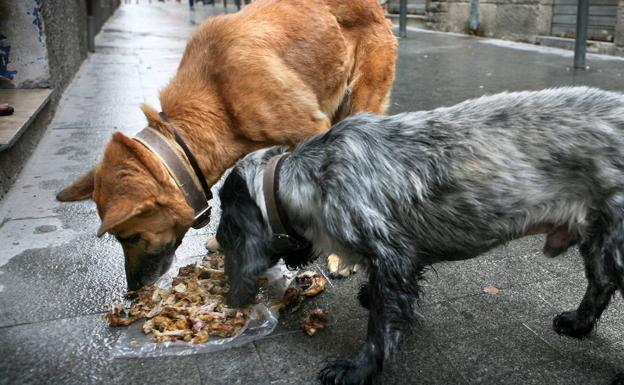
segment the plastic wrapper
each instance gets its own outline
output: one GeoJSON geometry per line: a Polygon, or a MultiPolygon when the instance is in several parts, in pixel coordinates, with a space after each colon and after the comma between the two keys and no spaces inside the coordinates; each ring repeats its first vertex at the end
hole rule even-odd
{"type": "MultiPolygon", "coordinates": [[[[112,351],[113,357],[137,357],[178,356],[211,352],[241,346],[264,337],[272,333],[277,326],[279,313],[271,308],[271,304],[280,302],[294,275],[281,261],[279,264],[270,269],[262,276],[268,280],[266,293],[263,293],[266,298],[265,302],[253,305],[245,310],[248,316],[246,324],[234,335],[226,338],[212,337],[204,343],[196,344],[181,341],[156,343],[151,335],[144,334],[142,330],[143,320],[140,320],[129,326],[120,328],[120,336],[113,346],[112,351]]],[[[171,280],[177,274],[179,267],[194,263],[198,263],[202,257],[179,259],[167,273],[156,282],[156,286],[163,289],[171,287],[171,280]]]]}

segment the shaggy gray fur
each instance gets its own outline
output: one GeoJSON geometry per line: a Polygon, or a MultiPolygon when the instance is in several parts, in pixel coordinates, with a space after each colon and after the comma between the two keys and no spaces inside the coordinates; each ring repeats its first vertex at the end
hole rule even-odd
{"type": "MultiPolygon", "coordinates": [[[[386,117],[363,114],[348,118],[327,132],[301,143],[284,162],[281,173],[280,198],[293,228],[310,241],[317,254],[337,253],[348,263],[361,263],[368,267],[369,283],[362,289],[361,302],[371,309],[367,341],[353,357],[333,361],[319,375],[324,384],[364,384],[381,371],[383,359],[397,347],[403,324],[413,319],[413,300],[418,294],[417,280],[425,267],[439,261],[471,258],[507,241],[532,233],[548,233],[545,252],[553,257],[577,242],[585,261],[589,285],[578,311],[562,313],[553,321],[556,332],[582,338],[589,333],[616,289],[624,289],[624,95],[589,88],[577,87],[530,92],[505,93],[469,100],[452,107],[386,117]]],[[[264,222],[247,236],[245,225],[241,225],[239,239],[232,239],[232,217],[225,214],[217,236],[226,254],[226,263],[266,265],[276,260],[260,253],[257,261],[241,260],[237,254],[250,237],[271,237],[262,192],[262,177],[267,160],[285,149],[275,148],[252,153],[238,164],[229,178],[243,177],[248,192],[222,191],[222,195],[247,193],[260,210],[264,222]]],[[[257,273],[256,269],[239,266],[240,275],[257,273]]],[[[230,277],[234,288],[242,277],[230,277]]],[[[225,196],[223,206],[236,204],[225,196]]]]}

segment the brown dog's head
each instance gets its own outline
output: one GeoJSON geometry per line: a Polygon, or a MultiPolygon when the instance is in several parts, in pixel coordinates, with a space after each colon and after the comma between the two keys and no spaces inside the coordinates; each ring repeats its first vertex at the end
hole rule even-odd
{"type": "MultiPolygon", "coordinates": [[[[101,236],[107,232],[115,236],[122,246],[125,257],[125,270],[129,290],[135,290],[146,284],[152,283],[170,267],[175,252],[194,219],[194,212],[160,160],[140,143],[118,132],[113,134],[112,139],[106,147],[102,162],[57,195],[59,201],[76,201],[90,199],[95,201],[102,223],[96,235],[101,236]]],[[[156,128],[163,123],[154,109],[143,107],[150,126],[156,128]]]]}

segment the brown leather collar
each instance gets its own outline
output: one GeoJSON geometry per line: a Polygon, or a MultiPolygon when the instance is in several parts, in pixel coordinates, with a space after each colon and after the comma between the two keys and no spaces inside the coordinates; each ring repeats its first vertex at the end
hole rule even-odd
{"type": "Polygon", "coordinates": [[[269,223],[273,232],[273,242],[272,246],[275,251],[291,251],[309,246],[309,242],[295,231],[288,220],[279,198],[279,190],[280,170],[284,160],[289,156],[288,152],[275,156],[270,159],[264,171],[263,184],[263,190],[269,223]]]}
{"type": "Polygon", "coordinates": [[[175,144],[158,131],[148,126],[137,134],[134,139],[142,144],[159,158],[180,189],[183,193],[188,203],[195,211],[195,218],[192,227],[196,229],[206,226],[210,220],[211,209],[208,201],[212,198],[212,195],[194,157],[173,126],[172,130],[179,148],[176,148],[175,144]],[[184,157],[180,152],[180,148],[184,154],[184,157]]]}

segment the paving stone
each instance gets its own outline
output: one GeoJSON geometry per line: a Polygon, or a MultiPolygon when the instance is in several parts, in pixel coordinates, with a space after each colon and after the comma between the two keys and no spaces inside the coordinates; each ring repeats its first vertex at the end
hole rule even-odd
{"type": "Polygon", "coordinates": [[[436,384],[457,385],[463,385],[468,383],[455,368],[454,364],[437,351],[430,341],[423,341],[420,347],[412,350],[399,352],[385,364],[382,379],[382,384],[405,384],[432,385],[436,384]]]}
{"type": "Polygon", "coordinates": [[[249,384],[267,385],[271,382],[269,376],[263,365],[263,363],[254,345],[250,344],[239,348],[198,355],[195,357],[196,363],[201,375],[202,384],[207,385],[226,385],[249,384]]]}
{"type": "Polygon", "coordinates": [[[485,259],[479,259],[476,268],[482,273],[474,280],[483,287],[492,285],[498,288],[508,288],[514,286],[535,282],[539,282],[555,278],[553,274],[539,264],[530,256],[511,256],[503,259],[492,261],[485,259]]]}
{"type": "Polygon", "coordinates": [[[366,334],[366,320],[356,320],[336,323],[315,335],[310,337],[300,330],[279,334],[266,338],[255,343],[265,368],[272,380],[290,381],[291,384],[313,384],[319,370],[323,367],[323,362],[329,357],[345,356],[355,352],[363,342],[366,334]]]}
{"type": "Polygon", "coordinates": [[[464,323],[480,331],[485,332],[492,331],[507,327],[516,320],[507,312],[502,302],[501,295],[496,295],[484,293],[483,294],[462,298],[449,302],[449,305],[458,312],[463,319],[464,323]]]}
{"type": "Polygon", "coordinates": [[[428,284],[436,288],[447,299],[459,298],[471,295],[482,293],[483,288],[481,284],[475,282],[475,278],[482,274],[476,268],[476,260],[472,260],[455,262],[446,262],[434,264],[429,271],[425,274],[425,278],[428,284]]]}
{"type": "Polygon", "coordinates": [[[19,326],[0,328],[0,350],[2,357],[0,361],[0,384],[57,384],[78,385],[103,382],[106,377],[105,372],[110,362],[110,350],[116,334],[107,328],[103,316],[99,314],[72,319],[65,319],[42,323],[28,324],[19,326]]]}
{"type": "Polygon", "coordinates": [[[5,321],[0,326],[11,326],[10,318],[22,323],[26,322],[30,323],[61,318],[73,317],[106,310],[112,301],[121,299],[126,288],[123,264],[123,258],[119,245],[110,238],[98,239],[92,235],[80,236],[72,242],[59,246],[27,250],[9,260],[4,266],[0,267],[0,284],[4,287],[0,294],[0,302],[4,305],[0,309],[0,320],[5,321]]]}
{"type": "Polygon", "coordinates": [[[146,385],[168,383],[173,383],[183,385],[202,385],[200,371],[193,356],[184,356],[182,357],[135,358],[119,358],[115,359],[109,364],[105,373],[108,377],[101,378],[108,383],[122,385],[131,384],[142,384],[146,385]]]}
{"type": "Polygon", "coordinates": [[[550,316],[556,314],[556,310],[553,305],[546,301],[539,290],[541,283],[535,283],[525,286],[516,286],[509,288],[499,289],[498,294],[483,293],[450,301],[449,305],[455,309],[462,317],[464,323],[476,323],[475,327],[488,329],[489,328],[494,328],[498,325],[516,321],[523,321],[538,318],[545,315],[550,316]]]}
{"type": "Polygon", "coordinates": [[[415,334],[412,338],[408,338],[408,346],[414,345],[415,350],[419,345],[423,335],[436,341],[441,341],[463,337],[470,335],[474,335],[477,331],[474,320],[466,318],[465,314],[461,314],[447,302],[441,302],[429,305],[418,308],[419,315],[418,320],[412,329],[415,334]]]}
{"type": "Polygon", "coordinates": [[[561,355],[545,343],[529,329],[521,327],[520,324],[512,324],[507,327],[485,333],[480,333],[465,337],[444,341],[436,341],[435,344],[443,355],[452,362],[459,372],[471,383],[489,384],[495,378],[521,367],[540,364],[560,359],[561,355]]]}
{"type": "Polygon", "coordinates": [[[544,281],[538,286],[536,288],[543,299],[555,307],[559,312],[576,309],[580,303],[585,293],[587,281],[577,282],[572,281],[567,278],[558,278],[548,281],[544,281]]]}
{"type": "Polygon", "coordinates": [[[617,374],[624,371],[624,352],[617,352],[610,349],[595,349],[575,354],[570,357],[570,365],[561,371],[557,372],[561,383],[565,381],[576,384],[610,384],[617,374]]]}
{"type": "MultiPolygon", "coordinates": [[[[519,385],[531,385],[554,384],[558,383],[567,384],[595,384],[602,383],[584,376],[579,378],[575,373],[579,371],[578,368],[572,368],[573,364],[565,359],[552,362],[541,365],[534,365],[517,369],[491,380],[490,384],[519,385]]],[[[608,383],[602,380],[603,385],[608,383]]]]}
{"type": "Polygon", "coordinates": [[[570,355],[585,351],[606,349],[612,342],[599,335],[593,334],[584,339],[577,339],[557,334],[553,329],[552,324],[552,317],[546,317],[548,318],[538,319],[524,323],[525,326],[534,332],[537,336],[554,349],[564,355],[570,355]]]}

